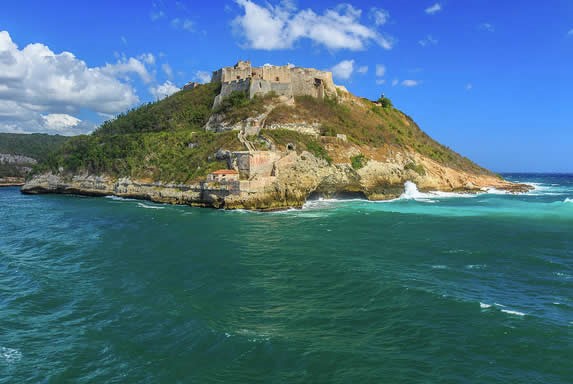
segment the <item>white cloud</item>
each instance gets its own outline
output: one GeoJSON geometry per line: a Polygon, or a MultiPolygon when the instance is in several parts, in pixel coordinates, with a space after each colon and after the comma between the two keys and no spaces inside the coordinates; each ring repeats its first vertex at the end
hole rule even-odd
{"type": "Polygon", "coordinates": [[[409,80],[403,80],[401,84],[402,86],[409,87],[414,87],[419,85],[421,83],[417,80],[413,80],[407,79],[409,80]]]}
{"type": "Polygon", "coordinates": [[[198,82],[203,83],[207,83],[211,81],[211,73],[206,71],[196,71],[195,74],[195,78],[198,82]]]}
{"type": "Polygon", "coordinates": [[[436,45],[438,44],[438,40],[433,37],[434,36],[428,35],[427,36],[417,42],[423,47],[424,47],[432,45],[436,45]]]}
{"type": "Polygon", "coordinates": [[[399,80],[397,79],[393,79],[392,84],[393,87],[398,85],[399,84],[399,80]]]}
{"type": "Polygon", "coordinates": [[[140,55],[137,58],[147,64],[152,65],[156,64],[155,63],[155,57],[153,54],[149,53],[145,53],[140,55]]]}
{"type": "Polygon", "coordinates": [[[167,80],[166,82],[160,85],[158,85],[149,89],[154,98],[158,100],[167,97],[180,90],[179,87],[175,86],[171,81],[167,80]]]}
{"type": "Polygon", "coordinates": [[[384,9],[372,8],[370,14],[374,21],[375,25],[379,26],[383,25],[387,23],[390,17],[389,13],[388,11],[384,9]]]}
{"type": "Polygon", "coordinates": [[[332,72],[334,77],[336,78],[345,80],[350,78],[354,70],[354,60],[344,60],[332,67],[332,72]]]}
{"type": "Polygon", "coordinates": [[[102,67],[90,67],[84,62],[69,52],[54,53],[50,48],[40,43],[30,44],[21,49],[15,44],[7,31],[0,31],[0,130],[15,132],[58,132],[75,129],[80,130],[88,129],[89,123],[76,121],[74,116],[81,110],[86,110],[100,114],[114,114],[125,110],[139,101],[134,88],[127,80],[135,74],[139,76],[145,81],[151,80],[151,76],[141,61],[134,58],[122,58],[115,64],[107,64],[102,67]]]}
{"type": "Polygon", "coordinates": [[[473,85],[472,83],[467,83],[469,84],[466,84],[465,88],[468,92],[469,91],[473,89],[473,85]]]}
{"type": "Polygon", "coordinates": [[[152,77],[145,66],[143,62],[135,58],[131,57],[127,59],[123,58],[119,60],[116,64],[107,64],[99,70],[113,77],[123,76],[123,79],[127,79],[129,75],[134,73],[138,75],[146,83],[152,82],[152,77]]]}
{"type": "Polygon", "coordinates": [[[244,14],[234,18],[233,25],[235,32],[245,39],[245,46],[255,49],[267,50],[288,49],[293,47],[296,42],[302,39],[308,39],[315,43],[334,50],[338,49],[361,50],[371,43],[375,43],[386,49],[391,49],[394,43],[393,39],[379,33],[376,29],[368,27],[360,23],[361,11],[348,4],[343,4],[331,9],[327,9],[321,16],[310,9],[298,11],[290,1],[284,1],[275,6],[267,3],[263,6],[249,0],[234,0],[244,10],[244,14]]]}
{"type": "Polygon", "coordinates": [[[67,114],[48,114],[46,115],[42,115],[42,120],[43,118],[45,124],[50,130],[57,131],[65,131],[78,125],[82,121],[77,118],[67,114]]]}
{"type": "Polygon", "coordinates": [[[495,28],[492,24],[488,23],[482,23],[478,25],[478,29],[484,31],[491,32],[495,32],[495,28]]]}
{"type": "Polygon", "coordinates": [[[367,67],[369,66],[360,66],[357,70],[357,72],[361,74],[365,74],[367,73],[369,68],[367,67]]]}
{"type": "Polygon", "coordinates": [[[121,38],[120,38],[123,44],[127,46],[128,44],[127,38],[125,36],[121,36],[121,38]]]}
{"type": "Polygon", "coordinates": [[[382,85],[386,83],[386,80],[384,79],[376,79],[376,84],[378,85],[382,85]]]}
{"type": "Polygon", "coordinates": [[[432,15],[442,10],[442,7],[440,3],[435,3],[435,4],[425,9],[425,13],[432,15]]]}
{"type": "Polygon", "coordinates": [[[569,37],[573,36],[573,29],[570,29],[567,34],[569,37]]]}
{"type": "Polygon", "coordinates": [[[171,22],[171,26],[177,29],[186,30],[184,31],[192,32],[194,29],[194,24],[191,20],[184,18],[185,19],[178,18],[174,18],[171,22]]]}
{"type": "Polygon", "coordinates": [[[167,63],[163,63],[161,66],[162,69],[166,76],[170,79],[174,78],[173,77],[173,70],[169,64],[167,63]]]}
{"type": "Polygon", "coordinates": [[[377,64],[376,67],[376,75],[377,77],[381,77],[385,76],[386,72],[386,68],[385,66],[381,64],[377,64]]]}

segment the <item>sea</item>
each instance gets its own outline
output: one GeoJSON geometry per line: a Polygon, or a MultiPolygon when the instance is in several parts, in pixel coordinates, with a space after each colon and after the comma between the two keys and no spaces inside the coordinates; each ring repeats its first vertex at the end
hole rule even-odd
{"type": "Polygon", "coordinates": [[[17,188],[0,188],[0,383],[569,383],[573,383],[573,174],[505,174],[508,179],[533,185],[532,192],[511,195],[494,189],[475,195],[419,192],[414,183],[406,183],[406,192],[398,199],[382,203],[359,200],[313,200],[300,209],[269,213],[217,210],[157,204],[136,200],[55,195],[22,196],[17,188]]]}

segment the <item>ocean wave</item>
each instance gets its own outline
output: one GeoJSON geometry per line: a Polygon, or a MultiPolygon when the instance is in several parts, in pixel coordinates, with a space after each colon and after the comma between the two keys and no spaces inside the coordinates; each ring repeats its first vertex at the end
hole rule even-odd
{"type": "Polygon", "coordinates": [[[567,203],[573,203],[573,198],[567,198],[562,202],[567,203]]]}
{"type": "Polygon", "coordinates": [[[461,193],[449,192],[436,191],[424,192],[420,192],[417,186],[414,182],[410,181],[405,181],[404,186],[405,190],[399,198],[394,200],[414,200],[424,202],[433,203],[437,202],[433,199],[442,198],[468,198],[475,197],[476,194],[461,193]]]}
{"type": "Polygon", "coordinates": [[[525,316],[525,313],[513,310],[505,309],[501,309],[501,313],[502,312],[512,315],[521,316],[525,316]]]}
{"type": "Polygon", "coordinates": [[[18,361],[22,358],[22,354],[19,350],[11,348],[4,347],[0,347],[0,359],[3,359],[5,362],[10,363],[14,363],[18,361]]]}
{"type": "Polygon", "coordinates": [[[485,303],[481,302],[478,304],[480,304],[480,308],[483,309],[487,309],[492,307],[492,305],[490,304],[485,303]]]}
{"type": "Polygon", "coordinates": [[[137,205],[142,208],[151,209],[163,209],[166,207],[157,206],[153,206],[147,205],[143,203],[138,203],[137,205]]]}
{"type": "Polygon", "coordinates": [[[116,201],[134,201],[135,199],[121,197],[113,195],[104,196],[106,197],[104,198],[108,199],[116,201]]]}

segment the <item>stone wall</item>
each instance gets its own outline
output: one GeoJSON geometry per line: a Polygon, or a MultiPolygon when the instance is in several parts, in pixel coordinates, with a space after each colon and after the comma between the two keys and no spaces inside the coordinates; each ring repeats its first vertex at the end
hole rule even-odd
{"type": "Polygon", "coordinates": [[[231,157],[233,166],[238,170],[242,179],[252,179],[258,177],[267,177],[274,176],[274,163],[280,158],[280,154],[272,151],[237,151],[232,153],[231,157]]]}
{"type": "Polygon", "coordinates": [[[251,99],[257,95],[265,95],[273,91],[280,96],[292,97],[297,96],[309,96],[321,99],[325,97],[337,97],[336,87],[333,81],[331,72],[322,71],[310,68],[302,68],[286,66],[278,66],[266,65],[262,67],[252,67],[249,61],[241,61],[232,67],[226,67],[213,72],[212,82],[222,82],[221,92],[215,101],[214,106],[218,106],[222,99],[234,91],[245,91],[251,99]]]}

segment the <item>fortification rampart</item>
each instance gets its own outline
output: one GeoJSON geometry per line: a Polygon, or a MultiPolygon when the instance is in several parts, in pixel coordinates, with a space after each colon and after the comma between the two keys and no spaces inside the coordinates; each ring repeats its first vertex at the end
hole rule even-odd
{"type": "Polygon", "coordinates": [[[240,61],[232,67],[225,67],[213,72],[211,82],[218,82],[222,84],[221,91],[215,100],[214,107],[218,106],[223,99],[235,91],[245,92],[251,99],[257,95],[263,96],[269,93],[273,92],[280,96],[294,97],[299,96],[309,96],[321,99],[328,97],[336,97],[337,93],[332,77],[332,73],[309,68],[303,68],[288,66],[278,66],[266,65],[262,67],[252,67],[250,61],[240,61]]]}

